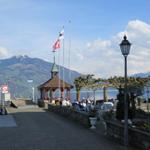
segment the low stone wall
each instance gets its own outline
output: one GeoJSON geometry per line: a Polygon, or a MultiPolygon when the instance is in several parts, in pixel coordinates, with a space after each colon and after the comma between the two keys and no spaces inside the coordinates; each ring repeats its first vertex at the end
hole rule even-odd
{"type": "MultiPolygon", "coordinates": [[[[141,150],[150,150],[150,133],[144,132],[140,130],[132,128],[129,128],[129,144],[141,150]]],[[[119,141],[123,143],[124,133],[124,129],[123,125],[116,123],[117,122],[106,121],[107,129],[107,135],[117,138],[119,141]]]]}
{"type": "Polygon", "coordinates": [[[88,114],[79,112],[74,110],[70,107],[60,106],[54,106],[50,104],[48,104],[48,110],[55,113],[65,117],[66,118],[70,119],[71,120],[75,121],[87,127],[91,126],[90,125],[89,122],[89,118],[88,114]]]}
{"type": "Polygon", "coordinates": [[[123,143],[124,132],[123,127],[122,125],[115,122],[107,121],[106,120],[107,131],[107,135],[114,137],[120,140],[118,141],[122,143],[123,143]]]}
{"type": "Polygon", "coordinates": [[[33,104],[32,100],[20,99],[16,99],[18,100],[12,100],[11,102],[11,106],[15,107],[16,108],[20,107],[21,106],[33,105],[34,103],[33,104]]]}
{"type": "Polygon", "coordinates": [[[150,133],[144,132],[140,130],[135,129],[131,129],[129,130],[130,140],[130,144],[137,147],[138,148],[142,150],[150,150],[150,133]]]}

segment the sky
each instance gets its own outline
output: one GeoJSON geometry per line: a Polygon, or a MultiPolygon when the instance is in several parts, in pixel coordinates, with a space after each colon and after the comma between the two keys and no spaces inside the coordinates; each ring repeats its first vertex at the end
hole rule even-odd
{"type": "Polygon", "coordinates": [[[77,0],[73,1],[69,0],[0,0],[0,59],[3,59],[11,57],[15,55],[27,55],[30,57],[43,59],[49,62],[53,62],[53,55],[52,49],[53,45],[57,39],[60,31],[64,25],[64,46],[61,42],[61,48],[55,53],[56,63],[84,74],[93,74],[97,77],[102,77],[104,78],[117,75],[122,76],[124,75],[124,59],[121,53],[119,45],[121,42],[124,35],[126,34],[128,39],[132,44],[129,56],[128,57],[128,73],[129,75],[141,72],[146,72],[150,71],[150,18],[149,14],[150,10],[150,0],[77,0]]]}

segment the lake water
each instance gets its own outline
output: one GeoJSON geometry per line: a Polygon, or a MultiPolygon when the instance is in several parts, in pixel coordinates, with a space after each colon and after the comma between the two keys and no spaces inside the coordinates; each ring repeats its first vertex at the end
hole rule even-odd
{"type": "MultiPolygon", "coordinates": [[[[94,92],[91,90],[81,90],[80,93],[80,99],[84,98],[88,99],[86,98],[89,98],[94,100],[94,92]]],[[[118,90],[116,89],[108,89],[107,92],[108,99],[113,99],[111,98],[116,99],[116,95],[118,94],[118,90]]],[[[101,89],[96,91],[95,92],[95,100],[102,100],[103,98],[103,90],[101,89]]],[[[71,101],[75,101],[76,99],[76,91],[72,90],[74,91],[71,91],[71,101]]]]}
{"type": "MultiPolygon", "coordinates": [[[[94,100],[94,92],[91,90],[81,90],[80,95],[80,99],[85,98],[89,98],[94,100]]],[[[109,88],[108,87],[107,92],[108,99],[113,99],[111,98],[115,99],[117,98],[118,90],[113,88],[109,88]]],[[[95,94],[95,100],[103,100],[103,89],[100,89],[96,91],[95,94]]],[[[147,100],[149,97],[150,99],[150,86],[149,88],[145,87],[144,89],[144,93],[142,97],[147,100]]],[[[74,90],[72,91],[71,92],[71,101],[75,101],[76,99],[76,91],[74,90]]]]}
{"type": "MultiPolygon", "coordinates": [[[[86,98],[85,99],[89,98],[93,100],[94,100],[94,94],[93,90],[81,90],[80,93],[80,99],[86,98]]],[[[114,88],[108,88],[107,91],[107,95],[108,99],[115,99],[117,98],[118,90],[114,88]]],[[[103,100],[103,89],[98,89],[100,90],[96,90],[95,93],[95,100],[103,100]]],[[[148,96],[150,99],[150,88],[147,89],[147,88],[144,89],[144,93],[143,97],[147,100],[148,96]]],[[[72,102],[76,101],[76,90],[72,89],[74,90],[71,90],[71,100],[72,102]]],[[[55,96],[57,97],[59,94],[59,92],[57,91],[55,96]]]]}

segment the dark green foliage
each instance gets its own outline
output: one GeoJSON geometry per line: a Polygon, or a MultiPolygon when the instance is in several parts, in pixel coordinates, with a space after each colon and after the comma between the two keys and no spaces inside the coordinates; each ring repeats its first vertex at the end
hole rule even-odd
{"type": "MultiPolygon", "coordinates": [[[[119,94],[117,96],[118,101],[116,109],[116,118],[119,120],[123,120],[124,118],[124,89],[120,88],[119,89],[119,94]]],[[[129,119],[133,119],[133,118],[135,115],[136,108],[135,105],[135,97],[133,93],[131,91],[130,95],[128,94],[127,93],[128,108],[128,117],[129,119]]]]}
{"type": "Polygon", "coordinates": [[[116,117],[118,120],[122,120],[124,117],[124,98],[123,89],[120,88],[119,90],[119,94],[117,96],[118,101],[116,109],[116,117]]]}

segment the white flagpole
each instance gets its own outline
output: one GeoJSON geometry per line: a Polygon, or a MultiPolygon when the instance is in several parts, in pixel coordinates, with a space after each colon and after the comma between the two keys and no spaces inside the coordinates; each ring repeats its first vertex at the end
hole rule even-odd
{"type": "MultiPolygon", "coordinates": [[[[58,59],[59,71],[59,80],[60,78],[60,52],[58,52],[58,59]]],[[[59,87],[59,97],[61,97],[61,93],[60,84],[60,79],[58,83],[59,87]]]]}
{"type": "MultiPolygon", "coordinates": [[[[65,67],[65,43],[64,43],[64,38],[63,38],[63,81],[64,81],[64,67],[65,67]]],[[[64,92],[64,82],[63,82],[63,92],[64,92]]],[[[64,26],[63,26],[63,30],[64,30],[64,26]]],[[[63,95],[64,96],[64,95],[63,95]]],[[[64,98],[64,97],[63,98],[64,98]]]]}
{"type": "MultiPolygon", "coordinates": [[[[64,50],[65,48],[64,48],[64,38],[63,37],[64,35],[63,34],[64,34],[64,25],[63,28],[61,32],[59,32],[59,36],[58,37],[59,42],[62,40],[63,48],[62,49],[63,49],[63,80],[64,80],[64,55],[65,55],[65,52],[64,52],[65,50],[64,50]]],[[[59,79],[61,79],[61,72],[60,72],[60,52],[58,52],[58,65],[59,65],[59,79]]],[[[60,87],[60,80],[59,80],[59,83],[58,84],[59,84],[59,95],[61,97],[61,89],[60,89],[61,87],[60,87]]],[[[60,48],[60,45],[59,46],[57,45],[57,47],[56,48],[60,48]]],[[[63,85],[63,89],[64,89],[64,85],[63,85]]],[[[60,43],[59,43],[60,44],[60,43]]]]}
{"type": "MultiPolygon", "coordinates": [[[[55,65],[56,63],[56,54],[55,56],[56,51],[55,50],[51,51],[53,52],[53,57],[54,61],[53,59],[55,65]]],[[[54,99],[54,94],[51,90],[51,98],[54,99]]],[[[51,80],[52,78],[52,73],[51,75],[51,80]]]]}
{"type": "Polygon", "coordinates": [[[68,55],[69,53],[68,61],[69,75],[69,81],[71,84],[71,69],[70,71],[71,67],[71,20],[69,20],[70,29],[69,40],[69,50],[67,51],[69,51],[68,55]]]}

